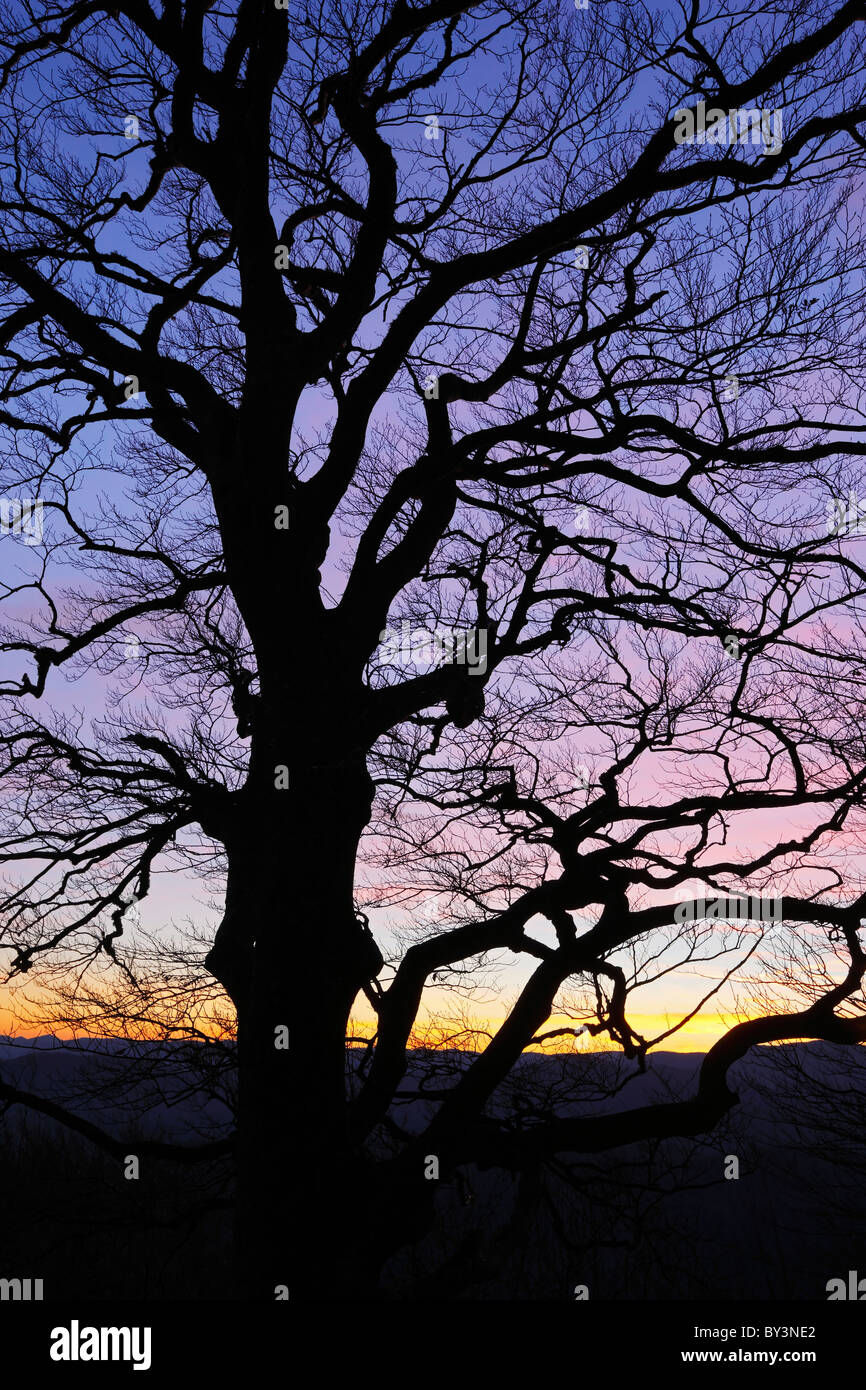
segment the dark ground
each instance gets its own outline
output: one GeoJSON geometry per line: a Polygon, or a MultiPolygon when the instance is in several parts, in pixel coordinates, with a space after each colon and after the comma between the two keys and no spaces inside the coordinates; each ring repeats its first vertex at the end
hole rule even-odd
{"type": "MultiPolygon", "coordinates": [[[[863,1049],[800,1044],[753,1051],[730,1075],[742,1102],[713,1134],[700,1140],[670,1140],[562,1162],[521,1178],[468,1167],[442,1179],[437,1194],[437,1227],[419,1246],[401,1252],[384,1272],[383,1291],[393,1299],[574,1299],[576,1286],[585,1285],[592,1300],[827,1299],[826,1281],[866,1267],[866,1057],[863,1049]],[[732,1154],[739,1162],[739,1178],[724,1177],[732,1154]]],[[[0,1165],[4,1195],[0,1255],[0,1277],[43,1278],[45,1298],[225,1298],[231,1283],[231,1163],[227,1160],[185,1166],[141,1157],[139,1179],[124,1178],[124,1164],[55,1122],[15,1106],[0,1117],[0,1165]]],[[[135,1045],[94,1040],[75,1048],[42,1038],[36,1042],[0,1043],[0,1066],[5,1082],[57,1099],[126,1142],[131,1155],[144,1137],[200,1143],[230,1130],[234,1078],[230,1051],[176,1044],[135,1045]]],[[[690,1093],[701,1058],[698,1054],[653,1054],[644,1077],[612,1054],[527,1056],[496,1103],[501,1111],[554,1106],[559,1112],[596,1113],[690,1093]]],[[[467,1054],[414,1054],[405,1086],[436,1068],[442,1085],[468,1061],[467,1054]]],[[[421,1127],[430,1102],[410,1101],[394,1115],[405,1128],[421,1127]]]]}

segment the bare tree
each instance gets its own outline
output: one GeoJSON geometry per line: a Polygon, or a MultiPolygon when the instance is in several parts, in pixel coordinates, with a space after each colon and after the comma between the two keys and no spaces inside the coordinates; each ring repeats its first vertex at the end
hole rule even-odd
{"type": "MultiPolygon", "coordinates": [[[[848,536],[863,450],[863,240],[854,193],[864,165],[861,4],[718,7],[521,3],[210,4],[15,3],[1,33],[4,524],[20,541],[4,588],[3,939],[14,975],[54,958],[79,966],[117,950],[131,912],[161,871],[225,878],[224,912],[206,961],[238,1011],[239,1269],[248,1292],[306,1298],[337,1293],[430,1225],[432,1198],[423,1158],[524,1168],[541,1158],[708,1130],[733,1104],[726,1071],[753,1044],[789,1037],[861,1040],[864,1020],[835,1012],[862,984],[858,887],[840,902],[828,845],[863,803],[862,662],[856,646],[866,576],[848,536]],[[637,1059],[649,1048],[624,1011],[689,883],[710,890],[784,888],[784,922],[827,925],[845,941],[846,967],[810,1005],[743,1021],[708,1053],[695,1097],[606,1115],[499,1123],[492,1098],[569,987],[589,990],[592,1025],[637,1059]],[[442,1100],[428,1126],[380,1162],[375,1142],[406,1071],[406,1049],[429,979],[500,951],[530,958],[534,969],[501,1027],[442,1100]],[[406,950],[391,979],[360,905],[359,844],[371,861],[451,892],[452,920],[406,950]],[[346,1022],[361,991],[377,1009],[378,1031],[361,1090],[346,1105],[346,1022]],[[423,668],[407,674],[404,631],[434,630],[423,668]],[[749,827],[772,811],[797,815],[757,848],[749,827]],[[83,683],[74,705],[59,696],[62,674],[83,683]]],[[[698,926],[673,933],[693,957],[752,949],[755,918],[738,916],[728,940],[698,926]]]]}

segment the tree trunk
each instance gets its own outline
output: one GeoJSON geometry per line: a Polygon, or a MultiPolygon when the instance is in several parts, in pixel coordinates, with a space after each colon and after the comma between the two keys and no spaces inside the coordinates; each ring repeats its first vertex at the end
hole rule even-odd
{"type": "Polygon", "coordinates": [[[235,901],[242,897],[251,916],[250,986],[238,1000],[239,1111],[238,1118],[238,1254],[243,1294],[255,1298],[326,1299],[342,1297],[361,1273],[357,1265],[368,1220],[364,1163],[349,1144],[346,1106],[345,1043],[349,1013],[358,991],[381,967],[382,959],[369,933],[355,917],[352,892],[357,842],[370,810],[370,783],[364,766],[341,770],[341,784],[309,785],[276,794],[288,800],[270,804],[271,820],[247,840],[247,850],[233,885],[235,901]],[[274,816],[275,805],[292,813],[274,816]]]}

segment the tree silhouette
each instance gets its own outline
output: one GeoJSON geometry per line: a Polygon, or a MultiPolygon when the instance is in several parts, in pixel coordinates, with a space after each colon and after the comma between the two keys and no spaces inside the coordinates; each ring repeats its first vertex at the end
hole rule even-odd
{"type": "Polygon", "coordinates": [[[791,1037],[853,1043],[866,1037],[856,1001],[866,964],[856,933],[866,893],[833,850],[859,827],[866,767],[859,635],[866,574],[858,561],[864,243],[856,192],[865,157],[860,3],[648,8],[630,3],[302,3],[14,3],[2,26],[3,521],[10,567],[3,589],[3,937],[14,977],[51,960],[79,969],[107,954],[123,970],[123,933],[160,872],[225,880],[223,916],[205,960],[238,1012],[238,1272],[254,1296],[334,1297],[363,1280],[369,1294],[387,1257],[430,1227],[436,1183],[424,1180],[426,1158],[528,1171],[549,1158],[710,1129],[735,1101],[726,1072],[751,1045],[791,1037]],[[844,964],[815,1001],[742,1021],[708,1052],[695,1097],[590,1118],[536,1112],[497,1119],[493,1097],[570,988],[585,992],[583,1021],[640,1063],[653,1043],[628,1022],[627,995],[657,967],[658,942],[741,971],[773,922],[755,913],[674,914],[698,883],[706,895],[781,892],[784,923],[844,943],[844,964]],[[391,1111],[426,988],[499,952],[533,964],[504,1023],[451,1084],[421,1135],[394,1130],[391,1111]],[[408,891],[447,893],[445,918],[387,965],[364,913],[408,891]],[[376,1042],[346,1099],[347,1019],[362,993],[377,1013],[376,1042]],[[399,1140],[383,1158],[382,1126],[399,1140]]]}

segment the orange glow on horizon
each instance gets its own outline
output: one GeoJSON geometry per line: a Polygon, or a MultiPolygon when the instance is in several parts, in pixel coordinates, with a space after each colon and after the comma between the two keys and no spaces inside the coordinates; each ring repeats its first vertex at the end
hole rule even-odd
{"type": "MultiPolygon", "coordinates": [[[[468,1022],[440,1019],[417,1023],[409,1046],[431,1048],[482,1051],[501,1021],[482,1017],[468,1022]]],[[[658,1043],[655,1050],[686,1053],[706,1051],[739,1020],[733,1017],[719,1014],[708,1014],[692,1019],[671,1036],[658,1043]]],[[[50,1035],[66,1042],[87,1037],[125,1036],[120,1034],[100,1034],[66,1027],[22,1026],[8,1010],[0,1009],[0,1035],[23,1039],[50,1035]]],[[[564,1053],[608,1051],[617,1050],[607,1035],[593,1037],[585,1034],[577,1038],[562,1037],[528,1049],[535,1052],[564,1053]]],[[[634,1014],[628,1019],[634,1029],[648,1039],[656,1038],[679,1021],[670,1015],[650,1014],[634,1014]]],[[[360,1044],[374,1035],[375,1022],[355,1016],[350,1022],[349,1037],[360,1044]]],[[[542,1031],[548,1033],[558,1028],[575,1026],[573,1019],[552,1018],[542,1031]]],[[[209,1027],[203,1019],[198,1025],[199,1031],[209,1037],[225,1036],[215,1027],[209,1027]]],[[[165,1033],[155,1029],[150,1030],[153,1040],[164,1037],[165,1033]]]]}

